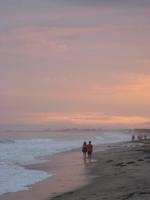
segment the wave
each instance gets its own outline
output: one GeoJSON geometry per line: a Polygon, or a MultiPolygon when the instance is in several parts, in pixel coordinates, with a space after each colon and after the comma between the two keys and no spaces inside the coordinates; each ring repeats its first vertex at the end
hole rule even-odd
{"type": "Polygon", "coordinates": [[[15,140],[5,139],[1,140],[0,139],[0,143],[15,143],[15,140]]]}

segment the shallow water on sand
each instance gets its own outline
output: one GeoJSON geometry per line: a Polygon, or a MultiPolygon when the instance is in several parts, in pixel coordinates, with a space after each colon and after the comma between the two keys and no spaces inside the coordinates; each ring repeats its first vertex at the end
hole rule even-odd
{"type": "Polygon", "coordinates": [[[101,144],[118,142],[125,141],[129,140],[130,135],[122,132],[116,132],[84,131],[73,131],[47,132],[45,131],[37,132],[14,132],[0,133],[0,190],[0,194],[11,192],[15,192],[29,189],[29,185],[32,185],[49,177],[53,175],[52,173],[48,173],[44,171],[40,170],[36,170],[30,169],[25,168],[24,165],[36,164],[37,163],[46,162],[45,156],[53,155],[57,153],[64,152],[77,148],[81,147],[84,140],[89,141],[87,140],[92,140],[93,144],[101,144]]]}

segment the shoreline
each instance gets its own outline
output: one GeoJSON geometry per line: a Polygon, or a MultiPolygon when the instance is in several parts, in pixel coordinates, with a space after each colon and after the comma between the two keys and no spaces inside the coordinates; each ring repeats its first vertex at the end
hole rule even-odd
{"type": "Polygon", "coordinates": [[[33,170],[41,170],[53,175],[44,180],[41,181],[33,185],[29,186],[28,190],[21,191],[9,193],[7,193],[0,195],[0,200],[28,200],[26,199],[33,200],[42,200],[54,197],[54,196],[59,195],[63,193],[68,192],[81,187],[87,184],[90,180],[90,176],[88,176],[88,170],[83,161],[81,152],[78,148],[78,150],[74,150],[66,152],[64,152],[48,157],[46,157],[47,161],[43,163],[35,164],[24,166],[25,168],[33,170]]]}
{"type": "Polygon", "coordinates": [[[147,191],[150,183],[150,144],[146,144],[135,142],[119,142],[121,143],[116,143],[104,145],[99,145],[95,146],[94,151],[92,162],[84,162],[82,155],[82,152],[78,149],[62,153],[47,157],[48,161],[44,163],[36,164],[25,166],[26,168],[30,169],[46,171],[46,172],[54,174],[53,176],[46,179],[31,186],[28,191],[23,191],[12,193],[8,193],[0,196],[0,200],[47,200],[82,200],[100,200],[98,199],[115,200],[117,199],[124,200],[128,199],[139,200],[138,197],[142,192],[142,197],[139,199],[148,200],[143,195],[149,195],[148,199],[150,199],[150,191],[147,191]],[[138,187],[134,187],[137,183],[138,187]]]}
{"type": "Polygon", "coordinates": [[[114,147],[103,152],[96,152],[94,156],[97,161],[95,165],[90,169],[90,174],[95,177],[89,184],[71,192],[65,193],[48,200],[71,200],[69,199],[76,200],[117,200],[150,200],[150,191],[149,187],[150,183],[150,144],[134,143],[129,142],[125,143],[119,144],[114,147]]]}

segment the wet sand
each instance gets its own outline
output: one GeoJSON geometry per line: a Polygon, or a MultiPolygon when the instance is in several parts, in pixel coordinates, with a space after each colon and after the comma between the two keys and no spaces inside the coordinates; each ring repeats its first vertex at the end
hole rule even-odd
{"type": "Polygon", "coordinates": [[[96,177],[88,185],[77,190],[60,195],[51,200],[149,200],[150,198],[150,144],[144,144],[146,145],[135,143],[137,144],[128,143],[124,143],[113,148],[104,152],[97,152],[94,156],[97,160],[96,165],[93,165],[90,173],[96,177]]]}
{"type": "Polygon", "coordinates": [[[71,151],[73,152],[68,152],[59,154],[52,157],[51,156],[49,162],[39,164],[26,166],[29,169],[42,170],[48,172],[49,174],[53,173],[53,176],[48,178],[47,179],[36,184],[31,186],[29,190],[12,193],[8,193],[3,195],[0,195],[0,200],[45,200],[50,198],[51,197],[58,195],[67,191],[71,191],[76,188],[78,188],[88,183],[89,180],[87,175],[87,171],[85,165],[84,161],[83,163],[82,155],[80,151],[71,151]]]}

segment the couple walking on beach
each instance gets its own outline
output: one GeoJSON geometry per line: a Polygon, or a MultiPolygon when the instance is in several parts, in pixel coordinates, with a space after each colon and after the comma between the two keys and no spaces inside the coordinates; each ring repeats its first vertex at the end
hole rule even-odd
{"type": "Polygon", "coordinates": [[[83,158],[85,161],[88,153],[88,159],[91,160],[92,156],[93,148],[93,146],[90,140],[88,144],[84,141],[82,148],[83,156],[83,158]]]}

